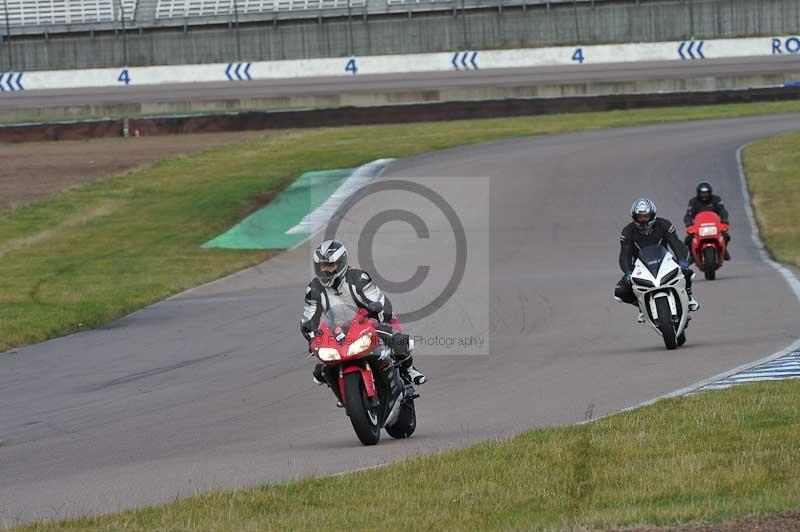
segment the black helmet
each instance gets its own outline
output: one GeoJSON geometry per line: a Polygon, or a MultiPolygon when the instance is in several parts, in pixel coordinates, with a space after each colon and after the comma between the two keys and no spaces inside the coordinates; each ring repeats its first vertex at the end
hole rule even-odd
{"type": "Polygon", "coordinates": [[[631,207],[631,216],[638,229],[643,232],[648,231],[652,228],[655,223],[657,210],[655,204],[649,199],[644,197],[636,200],[631,207]],[[636,219],[644,215],[648,216],[647,220],[642,221],[636,219]]]}
{"type": "Polygon", "coordinates": [[[342,277],[346,273],[348,266],[348,256],[347,251],[343,243],[337,240],[327,240],[318,245],[313,254],[313,259],[315,275],[324,286],[328,287],[332,286],[337,279],[342,277]],[[335,265],[335,270],[331,271],[323,271],[322,265],[335,265]]]}
{"type": "Polygon", "coordinates": [[[697,198],[704,203],[710,203],[712,199],[712,195],[713,191],[711,184],[707,182],[700,182],[696,188],[697,198]]]}

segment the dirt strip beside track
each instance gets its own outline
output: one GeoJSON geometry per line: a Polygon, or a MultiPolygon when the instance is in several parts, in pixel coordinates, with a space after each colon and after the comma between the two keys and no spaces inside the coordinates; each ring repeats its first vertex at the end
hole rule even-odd
{"type": "Polygon", "coordinates": [[[0,144],[0,212],[39,199],[74,186],[101,180],[159,160],[165,157],[188,153],[206,148],[247,141],[267,134],[263,132],[230,132],[224,133],[160,137],[156,138],[98,139],[91,141],[69,141],[52,143],[0,144]]]}

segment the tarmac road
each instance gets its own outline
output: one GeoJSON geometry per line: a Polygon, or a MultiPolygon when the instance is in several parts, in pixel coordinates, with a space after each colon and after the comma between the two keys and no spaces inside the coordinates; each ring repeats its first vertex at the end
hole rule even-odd
{"type": "Polygon", "coordinates": [[[48,90],[27,90],[23,92],[7,92],[0,95],[0,108],[146,103],[293,96],[313,96],[347,94],[382,93],[489,87],[522,87],[534,85],[555,85],[580,83],[672,80],[711,77],[740,77],[800,72],[800,63],[794,55],[727,59],[711,59],[699,61],[669,61],[506,69],[492,69],[464,72],[459,71],[407,74],[346,76],[338,77],[206,83],[48,90]]]}
{"type": "MultiPolygon", "coordinates": [[[[454,353],[441,347],[419,346],[418,361],[431,380],[420,389],[418,433],[408,441],[383,440],[377,447],[363,448],[328,391],[311,384],[311,362],[305,361],[298,326],[304,286],[310,274],[308,245],[289,251],[253,269],[175,297],[99,329],[0,355],[0,524],[98,512],[166,501],[210,488],[276,482],[380,464],[410,453],[431,452],[544,426],[572,423],[637,404],[781,349],[800,336],[799,305],[780,275],[759,259],[743,208],[735,157],[736,148],[751,140],[800,128],[800,114],[685,123],[496,142],[438,152],[396,162],[379,182],[406,177],[437,187],[459,215],[470,247],[464,281],[442,310],[408,328],[413,334],[488,337],[488,355],[454,353]],[[633,199],[646,193],[658,203],[660,215],[679,221],[697,179],[709,179],[725,199],[732,216],[732,258],[713,283],[697,280],[695,293],[705,306],[694,316],[684,348],[668,353],[654,332],[635,323],[635,308],[612,302],[613,286],[621,275],[617,267],[618,235],[633,199]]],[[[376,232],[376,266],[383,276],[395,280],[408,277],[418,264],[430,264],[432,284],[448,277],[454,263],[454,239],[429,203],[396,196],[394,205],[418,212],[431,228],[427,241],[395,222],[376,232]]],[[[342,230],[348,241],[380,207],[371,203],[349,213],[342,230]]],[[[424,303],[434,289],[423,283],[422,289],[392,297],[401,312],[424,303]]]]}

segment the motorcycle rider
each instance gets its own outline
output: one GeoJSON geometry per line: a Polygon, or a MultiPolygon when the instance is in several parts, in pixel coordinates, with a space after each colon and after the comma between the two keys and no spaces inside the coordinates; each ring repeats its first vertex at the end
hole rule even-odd
{"type": "MultiPolygon", "coordinates": [[[[635,261],[638,255],[638,250],[647,246],[658,245],[670,248],[682,270],[686,281],[686,290],[689,300],[688,311],[696,311],[700,308],[700,304],[692,295],[692,278],[694,274],[688,265],[688,249],[678,237],[674,226],[668,219],[656,217],[657,210],[655,205],[650,199],[642,197],[634,202],[630,211],[632,222],[623,228],[620,238],[621,248],[619,258],[619,265],[624,274],[615,288],[615,300],[638,306],[638,300],[633,291],[631,277],[635,261]]],[[[641,323],[645,322],[643,313],[640,307],[637,322],[641,323]]]]}
{"type": "MultiPolygon", "coordinates": [[[[377,329],[385,344],[392,348],[393,356],[400,366],[401,373],[415,384],[420,385],[426,382],[427,377],[413,366],[413,345],[408,335],[404,335],[400,330],[399,323],[393,313],[391,303],[372,280],[368,273],[348,265],[348,253],[343,243],[337,240],[327,240],[317,246],[313,254],[313,263],[315,276],[308,284],[305,291],[305,303],[301,323],[301,332],[309,343],[319,326],[321,316],[331,308],[343,305],[361,308],[370,311],[370,317],[380,321],[377,329]],[[382,308],[379,312],[372,311],[369,307],[375,308],[375,303],[379,303],[382,308]]],[[[321,384],[336,382],[334,374],[326,377],[326,366],[318,363],[314,370],[314,383],[321,384]]]]}
{"type": "MultiPolygon", "coordinates": [[[[711,211],[716,213],[720,217],[722,224],[729,224],[729,215],[724,205],[720,196],[714,195],[712,187],[709,182],[704,181],[699,183],[696,188],[696,196],[689,200],[688,207],[684,219],[684,225],[688,228],[694,224],[694,218],[701,212],[711,211]]],[[[724,256],[725,261],[732,259],[727,249],[731,238],[726,230],[721,234],[726,243],[726,248],[724,256]]],[[[684,242],[690,250],[690,255],[693,235],[687,234],[684,242]]]]}

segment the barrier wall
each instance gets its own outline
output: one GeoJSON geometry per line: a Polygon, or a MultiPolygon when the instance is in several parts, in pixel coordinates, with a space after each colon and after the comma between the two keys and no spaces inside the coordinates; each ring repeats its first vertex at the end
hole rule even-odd
{"type": "Polygon", "coordinates": [[[782,36],[761,38],[671,42],[507,50],[463,51],[448,53],[420,54],[240,63],[51,71],[17,72],[0,72],[0,88],[5,92],[28,90],[126,86],[206,82],[246,83],[253,80],[283,79],[313,77],[358,76],[382,74],[441,72],[445,71],[556,66],[571,66],[577,69],[584,65],[631,62],[670,61],[687,62],[726,58],[800,54],[800,36],[782,36]]]}

